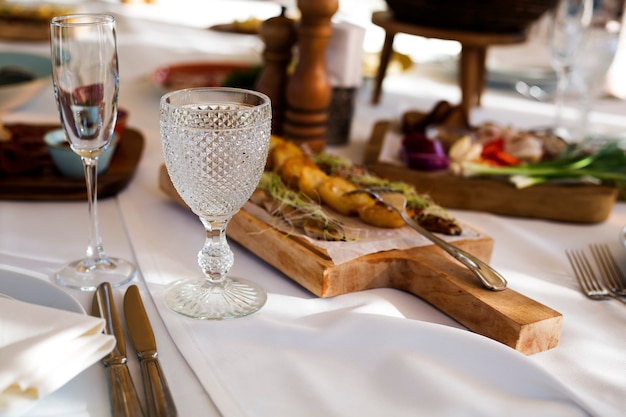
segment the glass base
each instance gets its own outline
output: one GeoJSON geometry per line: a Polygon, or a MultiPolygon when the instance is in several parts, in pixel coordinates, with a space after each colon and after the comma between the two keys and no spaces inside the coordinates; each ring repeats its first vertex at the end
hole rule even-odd
{"type": "Polygon", "coordinates": [[[165,304],[172,310],[182,315],[196,319],[211,320],[233,319],[246,316],[256,312],[265,304],[267,297],[266,291],[252,281],[236,278],[227,278],[225,282],[219,285],[211,284],[203,279],[189,279],[176,282],[165,292],[165,304]]]}
{"type": "Polygon", "coordinates": [[[135,278],[137,271],[135,265],[125,260],[117,258],[108,258],[109,263],[98,264],[91,267],[85,267],[85,260],[75,261],[64,266],[56,273],[56,279],[59,284],[65,287],[76,289],[83,291],[95,291],[101,283],[108,282],[115,288],[123,285],[135,278]]]}

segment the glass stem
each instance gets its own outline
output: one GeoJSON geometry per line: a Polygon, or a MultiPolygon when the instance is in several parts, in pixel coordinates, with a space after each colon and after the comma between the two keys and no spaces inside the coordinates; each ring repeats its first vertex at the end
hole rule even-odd
{"type": "Polygon", "coordinates": [[[214,286],[219,286],[223,285],[226,279],[226,275],[234,264],[234,255],[227,242],[226,235],[226,228],[229,220],[211,221],[201,218],[201,221],[206,230],[206,239],[203,247],[198,254],[198,262],[207,279],[207,285],[214,286]]]}
{"type": "Polygon", "coordinates": [[[593,101],[591,92],[588,86],[585,86],[579,105],[579,112],[578,116],[579,118],[578,132],[577,138],[582,141],[586,139],[586,138],[589,133],[589,119],[593,101]]]}
{"type": "Polygon", "coordinates": [[[557,135],[565,136],[563,139],[570,139],[566,136],[569,136],[565,127],[564,118],[565,98],[570,80],[570,72],[569,67],[565,66],[559,69],[557,87],[555,98],[555,119],[554,130],[557,135]]]}
{"type": "Polygon", "coordinates": [[[86,253],[86,258],[84,262],[84,267],[86,271],[99,267],[112,265],[107,257],[103,247],[99,229],[97,199],[97,174],[98,158],[89,158],[83,157],[82,159],[84,168],[87,188],[87,194],[89,217],[89,241],[86,253]]]}

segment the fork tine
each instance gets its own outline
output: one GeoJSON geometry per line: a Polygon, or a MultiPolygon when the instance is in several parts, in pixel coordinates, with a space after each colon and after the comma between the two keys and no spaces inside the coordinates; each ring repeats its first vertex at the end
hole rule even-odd
{"type": "Polygon", "coordinates": [[[579,259],[582,265],[585,272],[584,276],[586,277],[587,285],[589,289],[593,292],[602,292],[602,287],[600,286],[598,278],[587,257],[583,251],[579,249],[578,253],[579,259]]]}
{"type": "Polygon", "coordinates": [[[626,295],[626,285],[624,282],[624,276],[621,271],[609,249],[608,245],[592,244],[590,246],[593,255],[596,261],[603,273],[602,278],[606,286],[613,292],[620,295],[626,295]]]}
{"type": "Polygon", "coordinates": [[[575,276],[580,286],[583,293],[589,298],[595,300],[615,299],[626,305],[626,300],[618,295],[608,291],[600,282],[585,254],[582,250],[566,250],[566,255],[572,267],[575,276]]]}
{"type": "Polygon", "coordinates": [[[581,288],[585,295],[589,295],[590,288],[587,282],[586,275],[579,257],[575,250],[566,250],[566,254],[572,267],[574,271],[574,274],[581,288]]]}
{"type": "Polygon", "coordinates": [[[610,285],[613,279],[613,273],[612,266],[608,260],[607,262],[607,255],[604,250],[604,248],[602,248],[597,244],[591,244],[590,249],[595,260],[602,272],[602,278],[605,283],[609,288],[613,285],[610,285]]]}

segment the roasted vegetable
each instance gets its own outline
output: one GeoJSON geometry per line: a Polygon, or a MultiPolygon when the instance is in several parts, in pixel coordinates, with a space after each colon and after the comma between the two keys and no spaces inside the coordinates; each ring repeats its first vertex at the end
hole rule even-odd
{"type": "Polygon", "coordinates": [[[409,168],[425,171],[436,171],[448,169],[449,161],[441,143],[437,138],[431,138],[420,132],[413,132],[404,136],[402,143],[401,156],[409,168]]]}
{"type": "Polygon", "coordinates": [[[363,167],[355,165],[345,159],[325,154],[309,155],[294,143],[272,135],[266,170],[258,189],[264,192],[261,197],[257,194],[251,200],[275,216],[283,218],[289,224],[300,227],[311,237],[328,240],[349,240],[340,221],[323,209],[323,205],[344,216],[358,216],[364,223],[378,227],[395,228],[404,226],[404,222],[397,213],[377,204],[373,198],[364,193],[346,194],[359,188],[376,187],[384,186],[401,192],[406,196],[408,205],[407,210],[416,221],[422,222],[433,231],[454,235],[461,234],[461,229],[449,215],[426,196],[420,196],[409,184],[385,181],[369,173],[363,167]]]}

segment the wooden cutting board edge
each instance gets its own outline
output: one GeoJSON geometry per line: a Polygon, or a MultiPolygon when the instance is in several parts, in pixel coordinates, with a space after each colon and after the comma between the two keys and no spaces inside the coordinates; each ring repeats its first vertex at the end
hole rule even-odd
{"type": "MultiPolygon", "coordinates": [[[[288,236],[242,210],[229,223],[228,236],[318,297],[329,297],[374,288],[395,288],[418,296],[472,331],[500,342],[527,355],[547,350],[558,345],[562,327],[562,314],[511,289],[495,292],[485,289],[467,269],[440,249],[434,246],[382,252],[364,256],[351,261],[335,265],[329,257],[318,251],[312,251],[306,240],[293,236],[288,236]],[[259,245],[260,235],[264,243],[259,245]]],[[[476,239],[462,240],[454,243],[488,262],[495,242],[489,236],[476,239]]],[[[171,198],[187,209],[186,205],[174,189],[164,165],[159,172],[159,187],[171,198]]]]}

